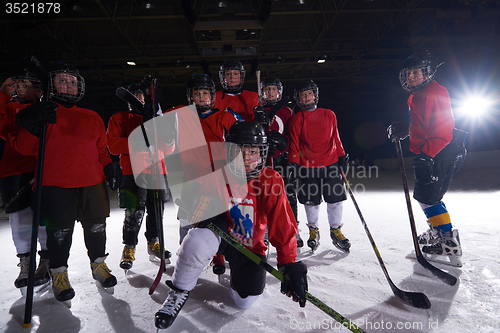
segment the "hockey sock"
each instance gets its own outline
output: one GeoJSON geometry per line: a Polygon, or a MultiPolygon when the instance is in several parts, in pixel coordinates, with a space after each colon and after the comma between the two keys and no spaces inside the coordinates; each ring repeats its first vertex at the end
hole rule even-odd
{"type": "Polygon", "coordinates": [[[334,203],[327,203],[327,212],[329,224],[331,228],[336,229],[342,226],[342,222],[343,206],[342,202],[338,202],[334,203]]]}
{"type": "Polygon", "coordinates": [[[308,224],[308,225],[312,225],[317,226],[318,222],[318,218],[320,205],[304,205],[305,210],[307,218],[308,224]]]}
{"type": "Polygon", "coordinates": [[[447,232],[452,230],[452,225],[451,221],[450,216],[443,202],[439,203],[440,204],[430,206],[422,204],[421,205],[430,225],[434,228],[437,229],[443,233],[447,232]]]}

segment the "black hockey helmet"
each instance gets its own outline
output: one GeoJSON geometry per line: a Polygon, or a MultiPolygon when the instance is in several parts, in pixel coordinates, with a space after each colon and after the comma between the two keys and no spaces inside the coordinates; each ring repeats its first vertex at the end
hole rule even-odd
{"type": "Polygon", "coordinates": [[[24,71],[18,75],[13,76],[12,79],[14,80],[16,89],[12,94],[13,101],[24,104],[38,102],[43,94],[43,89],[42,85],[40,81],[36,76],[36,75],[28,71],[24,71]],[[30,96],[29,92],[27,95],[27,89],[30,89],[30,83],[36,91],[35,96],[30,96]],[[36,100],[31,100],[32,98],[36,98],[36,100]]]}
{"type": "Polygon", "coordinates": [[[80,74],[77,68],[69,64],[62,62],[52,63],[48,70],[49,80],[49,90],[51,95],[51,99],[56,100],[68,102],[75,103],[81,100],[85,93],[85,83],[84,79],[80,74]],[[70,75],[75,77],[77,81],[73,82],[76,87],[75,91],[68,92],[67,90],[63,91],[57,91],[56,80],[58,85],[64,81],[66,81],[70,78],[67,75],[65,78],[64,74],[70,75]]]}
{"type": "Polygon", "coordinates": [[[411,92],[420,90],[428,84],[433,80],[437,69],[441,64],[438,63],[438,59],[431,52],[427,50],[420,50],[409,56],[404,62],[402,66],[401,70],[399,74],[400,83],[404,89],[411,92]],[[411,84],[409,79],[410,71],[414,69],[418,69],[422,70],[423,80],[420,84],[411,84]]]}
{"type": "MultiPolygon", "coordinates": [[[[133,83],[128,86],[127,89],[130,93],[134,95],[143,105],[145,104],[144,93],[140,84],[137,84],[133,83]]],[[[129,110],[136,113],[141,114],[139,110],[136,107],[129,103],[127,103],[128,105],[129,110]]]]}
{"type": "Polygon", "coordinates": [[[267,137],[263,128],[258,122],[248,122],[235,122],[231,127],[226,135],[226,160],[230,170],[238,179],[247,180],[257,177],[262,171],[265,165],[268,150],[267,137]],[[259,154],[257,158],[250,160],[252,158],[245,154],[242,154],[242,151],[252,150],[252,148],[259,148],[259,154]],[[253,166],[250,170],[245,170],[244,164],[253,166]]]}
{"type": "Polygon", "coordinates": [[[273,105],[280,101],[282,98],[283,90],[283,86],[281,82],[278,77],[274,76],[268,76],[263,79],[260,84],[261,85],[262,97],[264,105],[273,105]],[[271,98],[271,96],[267,96],[267,92],[263,89],[269,86],[276,86],[278,93],[277,98],[271,98]]]}
{"type": "Polygon", "coordinates": [[[224,90],[228,92],[235,92],[240,90],[243,86],[245,75],[245,69],[242,63],[238,60],[234,58],[230,58],[225,60],[221,66],[220,65],[219,76],[220,82],[224,90]],[[231,86],[225,79],[226,72],[230,70],[236,70],[240,72],[240,83],[237,85],[231,86]]]}
{"type": "Polygon", "coordinates": [[[317,108],[317,105],[319,101],[319,89],[317,85],[311,80],[302,80],[295,86],[294,93],[294,98],[298,107],[302,110],[307,110],[312,111],[317,108]],[[314,102],[313,103],[305,104],[305,105],[301,103],[299,97],[301,92],[306,91],[308,90],[312,90],[315,96],[314,102]]]}
{"type": "Polygon", "coordinates": [[[197,111],[201,113],[208,111],[214,107],[215,101],[215,89],[216,91],[215,85],[212,79],[208,75],[204,74],[193,74],[187,84],[187,100],[189,104],[195,104],[197,111]],[[196,105],[193,99],[193,93],[197,90],[209,90],[211,97],[211,101],[210,105],[196,105]]]}

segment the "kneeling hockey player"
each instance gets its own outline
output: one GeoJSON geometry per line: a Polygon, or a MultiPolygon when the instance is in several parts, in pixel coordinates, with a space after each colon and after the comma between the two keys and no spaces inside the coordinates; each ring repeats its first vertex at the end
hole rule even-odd
{"type": "MultiPolygon", "coordinates": [[[[296,262],[296,223],[285,193],[283,181],[277,171],[264,167],[267,155],[267,138],[261,125],[255,122],[236,122],[230,129],[226,137],[226,158],[230,172],[224,173],[225,168],[221,169],[225,180],[218,186],[200,184],[201,191],[196,202],[203,203],[208,199],[216,202],[220,199],[220,207],[230,207],[230,210],[198,223],[195,228],[190,229],[179,250],[177,263],[171,281],[166,281],[171,289],[163,306],[155,315],[155,326],[162,329],[170,327],[187,300],[190,291],[194,288],[203,269],[217,252],[224,254],[229,263],[231,284],[229,294],[239,308],[249,308],[264,291],[266,271],[224,241],[217,235],[206,227],[209,223],[213,223],[226,231],[234,238],[265,261],[266,246],[263,240],[267,225],[270,243],[276,248],[279,269],[288,278],[290,284],[281,284],[281,292],[291,297],[303,307],[305,303],[305,296],[307,289],[307,267],[301,262],[296,262]],[[225,184],[236,184],[231,187],[225,184]]],[[[196,205],[193,217],[205,214],[208,210],[202,204],[196,205]]]]}

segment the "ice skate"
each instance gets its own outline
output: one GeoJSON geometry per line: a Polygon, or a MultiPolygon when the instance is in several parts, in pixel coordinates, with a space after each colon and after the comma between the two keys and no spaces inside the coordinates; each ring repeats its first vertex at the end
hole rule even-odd
{"type": "Polygon", "coordinates": [[[348,239],[343,235],[341,231],[341,227],[337,227],[339,228],[330,228],[330,235],[332,240],[333,246],[334,244],[337,248],[346,253],[349,253],[350,247],[351,245],[348,239]]]}
{"type": "Polygon", "coordinates": [[[427,260],[444,264],[457,267],[462,267],[462,262],[461,260],[462,252],[460,240],[458,230],[454,229],[447,232],[442,233],[438,231],[438,236],[429,244],[422,247],[422,253],[427,260]]]}
{"type": "Polygon", "coordinates": [[[173,285],[171,281],[167,281],[166,283],[171,289],[168,294],[168,296],[162,307],[155,315],[155,326],[159,329],[165,329],[171,326],[182,308],[187,300],[189,295],[189,291],[182,290],[177,288],[173,285]]]}
{"type": "MultiPolygon", "coordinates": [[[[30,258],[29,254],[19,254],[17,255],[20,260],[19,264],[16,266],[20,267],[20,271],[18,276],[14,282],[15,287],[20,289],[24,288],[25,291],[28,283],[28,278],[29,266],[30,258]]],[[[22,290],[20,290],[23,295],[25,295],[22,290]]]]}
{"type": "Polygon", "coordinates": [[[110,294],[114,294],[114,287],[117,283],[116,277],[109,273],[112,271],[109,269],[104,261],[106,257],[99,257],[93,262],[91,264],[92,275],[96,282],[97,287],[101,289],[110,294]]]}
{"type": "Polygon", "coordinates": [[[71,303],[70,301],[75,295],[75,291],[71,286],[68,277],[67,266],[63,266],[58,268],[50,270],[52,278],[52,289],[55,297],[59,302],[64,302],[66,306],[70,307],[71,303]]]}
{"type": "Polygon", "coordinates": [[[126,270],[131,269],[135,260],[135,253],[136,249],[135,246],[131,245],[125,245],[123,249],[122,254],[121,260],[119,265],[122,269],[126,270]]]}
{"type": "MultiPolygon", "coordinates": [[[[153,262],[155,262],[161,259],[160,252],[160,248],[158,239],[154,239],[153,241],[148,241],[147,247],[148,254],[150,255],[149,260],[153,262]]],[[[170,264],[170,260],[168,259],[172,256],[171,255],[170,251],[166,250],[165,250],[164,254],[165,264],[170,264]]]]}
{"type": "Polygon", "coordinates": [[[211,264],[213,267],[213,273],[217,275],[221,275],[225,273],[226,268],[225,267],[224,255],[220,254],[217,253],[213,258],[211,264]]]}
{"type": "Polygon", "coordinates": [[[314,252],[318,247],[320,243],[320,241],[319,243],[320,237],[319,228],[314,226],[308,226],[309,228],[309,234],[310,234],[309,238],[307,242],[308,247],[310,247],[312,252],[314,252]]]}
{"type": "Polygon", "coordinates": [[[427,231],[418,236],[418,242],[420,245],[420,247],[431,244],[438,238],[440,237],[440,234],[439,230],[432,227],[430,227],[427,231]]]}
{"type": "Polygon", "coordinates": [[[34,287],[38,287],[46,285],[50,282],[50,261],[48,258],[48,251],[39,251],[40,258],[38,266],[34,274],[34,287]]]}

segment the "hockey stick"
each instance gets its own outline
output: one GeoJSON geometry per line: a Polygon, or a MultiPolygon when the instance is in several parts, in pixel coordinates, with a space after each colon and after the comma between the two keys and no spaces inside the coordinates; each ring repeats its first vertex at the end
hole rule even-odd
{"type": "Polygon", "coordinates": [[[116,89],[115,94],[116,96],[135,107],[141,114],[142,115],[144,111],[144,106],[141,101],[136,98],[131,92],[126,89],[122,87],[120,87],[116,89]]]}
{"type": "Polygon", "coordinates": [[[363,225],[366,233],[369,239],[376,256],[390,286],[395,296],[405,303],[413,307],[427,309],[431,307],[431,303],[425,294],[418,292],[414,292],[404,291],[400,289],[395,285],[391,279],[384,263],[376,245],[363,216],[358,205],[348,181],[343,171],[341,171],[342,176],[345,184],[347,188],[354,205],[363,225]]]}
{"type": "Polygon", "coordinates": [[[256,73],[257,86],[257,90],[259,102],[259,106],[261,106],[263,105],[262,98],[261,84],[260,75],[260,70],[257,70],[256,73]]]}
{"type": "MultiPolygon", "coordinates": [[[[211,223],[206,227],[226,241],[229,244],[244,255],[282,282],[287,282],[281,273],[266,262],[262,261],[262,259],[245,247],[213,223],[211,223]]],[[[366,333],[365,331],[359,328],[353,323],[308,292],[306,292],[306,299],[311,303],[334,319],[342,324],[348,329],[353,332],[366,333]]]]}
{"type": "Polygon", "coordinates": [[[32,186],[34,182],[34,177],[29,183],[25,185],[20,189],[18,191],[13,197],[3,204],[0,208],[0,213],[4,211],[6,209],[15,201],[21,196],[32,186]]]}
{"type": "Polygon", "coordinates": [[[419,263],[425,268],[438,278],[445,283],[449,285],[455,285],[457,281],[457,278],[450,274],[430,264],[423,256],[418,243],[417,233],[411,203],[405,169],[404,161],[401,148],[400,138],[396,138],[392,140],[395,142],[398,159],[398,165],[401,173],[409,217],[412,235],[415,251],[416,257],[419,263]]]}
{"type": "MultiPolygon", "coordinates": [[[[47,123],[43,123],[41,128],[37,161],[36,168],[36,178],[37,184],[35,187],[35,200],[30,248],[30,257],[27,290],[25,308],[24,321],[23,328],[31,328],[31,322],[33,302],[34,286],[34,277],[36,265],[36,259],[38,232],[38,227],[40,224],[41,214],[43,174],[44,160],[47,127],[47,123]]],[[[23,59],[22,63],[27,71],[33,72],[42,84],[43,96],[44,101],[48,102],[50,100],[49,91],[49,80],[47,74],[38,60],[32,55],[30,55],[23,59]]]]}
{"type": "MultiPolygon", "coordinates": [[[[154,177],[157,181],[157,185],[154,191],[154,205],[159,245],[160,259],[160,266],[156,277],[149,290],[149,295],[153,294],[159,283],[165,269],[165,260],[164,239],[163,222],[161,214],[162,210],[159,193],[160,193],[159,184],[160,186],[160,166],[158,146],[156,122],[155,123],[154,117],[157,113],[157,102],[156,98],[157,88],[159,88],[159,84],[158,79],[154,78],[152,79],[150,90],[151,101],[153,106],[153,123],[154,128],[153,133],[155,141],[155,152],[158,159],[158,164],[155,160],[154,169],[154,177]]],[[[141,124],[144,136],[146,136],[145,130],[143,124],[141,124]]],[[[151,148],[149,145],[150,157],[153,153],[151,148]]]]}

